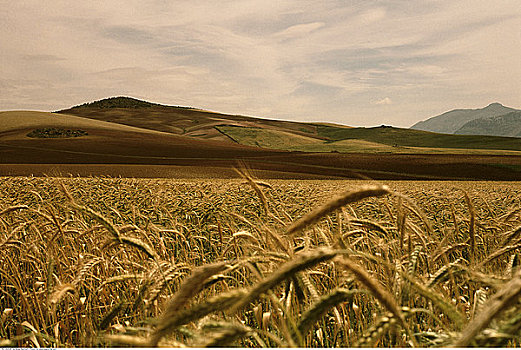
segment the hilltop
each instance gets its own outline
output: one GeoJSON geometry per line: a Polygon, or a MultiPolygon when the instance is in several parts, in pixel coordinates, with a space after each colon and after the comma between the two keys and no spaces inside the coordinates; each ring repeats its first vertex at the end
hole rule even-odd
{"type": "Polygon", "coordinates": [[[112,97],[100,100],[85,103],[77,106],[71,107],[71,109],[100,108],[102,109],[107,108],[148,108],[154,106],[162,106],[159,104],[153,103],[129,97],[120,96],[118,97],[112,97]]]}

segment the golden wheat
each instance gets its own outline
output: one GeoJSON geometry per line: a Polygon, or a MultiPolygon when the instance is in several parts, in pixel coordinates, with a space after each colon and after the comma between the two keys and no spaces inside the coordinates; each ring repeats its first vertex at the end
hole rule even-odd
{"type": "Polygon", "coordinates": [[[156,346],[329,347],[371,346],[394,347],[465,345],[488,346],[521,346],[519,274],[521,186],[516,183],[452,182],[388,182],[388,188],[379,185],[367,187],[367,181],[257,181],[250,172],[242,170],[247,185],[241,180],[184,181],[176,180],[104,178],[0,178],[0,345],[33,347],[156,346]]]}

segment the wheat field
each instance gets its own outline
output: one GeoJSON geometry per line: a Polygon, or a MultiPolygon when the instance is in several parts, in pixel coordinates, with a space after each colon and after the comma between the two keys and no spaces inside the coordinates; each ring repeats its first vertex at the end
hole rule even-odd
{"type": "Polygon", "coordinates": [[[125,346],[207,347],[224,346],[259,347],[363,347],[520,346],[521,310],[519,299],[521,293],[520,250],[521,246],[521,184],[494,182],[336,181],[257,180],[242,170],[242,180],[174,180],[107,178],[62,178],[0,177],[0,345],[40,347],[102,347],[125,346]]]}

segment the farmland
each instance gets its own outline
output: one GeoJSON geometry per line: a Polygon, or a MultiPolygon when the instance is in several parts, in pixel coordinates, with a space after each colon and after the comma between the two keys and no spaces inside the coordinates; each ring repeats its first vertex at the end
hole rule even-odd
{"type": "Polygon", "coordinates": [[[474,180],[488,180],[505,181],[521,179],[521,142],[519,138],[507,137],[439,134],[430,132],[386,126],[363,128],[336,124],[295,122],[216,113],[194,108],[159,105],[130,98],[120,97],[92,102],[55,113],[31,111],[0,111],[0,176],[62,175],[185,178],[234,178],[233,167],[242,162],[257,172],[260,178],[333,179],[474,180]]]}
{"type": "Polygon", "coordinates": [[[520,183],[492,182],[272,180],[259,181],[244,172],[243,179],[183,180],[116,178],[62,178],[0,177],[0,344],[4,346],[84,347],[99,346],[159,346],[330,347],[379,346],[387,347],[430,346],[519,346],[521,276],[519,272],[521,187],[520,183]]]}

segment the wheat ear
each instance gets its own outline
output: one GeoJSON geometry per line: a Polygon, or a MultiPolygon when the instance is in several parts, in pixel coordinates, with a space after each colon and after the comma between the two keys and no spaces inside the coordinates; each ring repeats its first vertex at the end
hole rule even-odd
{"type": "Polygon", "coordinates": [[[177,314],[190,299],[198,293],[203,287],[205,281],[214,275],[225,270],[228,266],[223,262],[207,265],[205,265],[194,269],[192,275],[185,280],[177,292],[170,301],[160,320],[159,325],[151,337],[150,344],[151,348],[157,346],[160,340],[174,329],[171,325],[171,320],[175,318],[177,314]]]}
{"type": "Polygon", "coordinates": [[[388,330],[391,327],[396,324],[397,320],[391,313],[386,316],[380,317],[374,325],[370,327],[368,331],[362,336],[358,339],[354,346],[359,348],[366,347],[373,347],[379,338],[380,339],[384,332],[388,330]]]}
{"type": "Polygon", "coordinates": [[[386,195],[390,192],[387,186],[365,186],[358,190],[347,192],[308,213],[301,218],[294,222],[288,227],[287,232],[290,235],[294,234],[315,223],[323,217],[332,212],[333,212],[350,203],[356,202],[369,197],[377,197],[386,195]]]}
{"type": "Polygon", "coordinates": [[[119,231],[116,227],[111,221],[100,214],[89,208],[78,204],[74,202],[71,202],[70,205],[75,209],[88,215],[97,221],[105,227],[113,236],[117,241],[121,241],[120,237],[121,235],[119,231]]]}
{"type": "Polygon", "coordinates": [[[499,257],[513,250],[515,250],[521,248],[521,243],[517,243],[519,244],[504,246],[503,248],[499,249],[491,254],[482,261],[479,265],[481,267],[499,257]]]}
{"type": "Polygon", "coordinates": [[[251,302],[256,299],[262,294],[266,292],[283,281],[293,276],[298,272],[311,267],[317,264],[334,258],[339,252],[328,248],[320,248],[295,257],[295,259],[284,264],[276,271],[266,278],[256,284],[248,294],[242,298],[242,299],[235,307],[234,311],[249,304],[251,302]]]}
{"type": "MultiPolygon", "coordinates": [[[[126,347],[148,348],[149,346],[148,339],[144,337],[128,335],[124,334],[107,334],[102,338],[106,341],[112,344],[119,345],[126,347]]],[[[168,343],[163,343],[157,344],[162,347],[174,348],[186,348],[187,346],[180,342],[176,341],[172,341],[168,343]]]]}
{"type": "Polygon", "coordinates": [[[63,284],[59,286],[58,286],[54,292],[53,293],[50,299],[50,303],[54,305],[58,303],[69,291],[69,293],[73,293],[76,291],[73,285],[71,284],[63,284]]]}
{"type": "Polygon", "coordinates": [[[453,321],[457,330],[459,330],[464,326],[465,318],[457,309],[444,299],[444,297],[438,294],[432,289],[420,283],[414,278],[407,273],[400,271],[401,277],[409,282],[412,289],[414,289],[421,295],[432,301],[434,305],[438,307],[443,311],[445,315],[453,321]]]}
{"type": "Polygon", "coordinates": [[[236,304],[243,297],[247,294],[247,291],[243,289],[238,289],[210,298],[205,302],[197,305],[189,309],[179,311],[168,320],[170,329],[173,329],[177,327],[199,319],[213,312],[225,310],[236,304]]]}
{"type": "Polygon", "coordinates": [[[98,329],[103,330],[107,328],[115,317],[116,317],[126,304],[126,302],[121,301],[115,305],[104,315],[99,324],[99,325],[98,329]]]}
{"type": "Polygon", "coordinates": [[[141,240],[136,238],[120,236],[119,238],[119,242],[130,246],[138,249],[145,253],[149,258],[158,260],[158,256],[154,249],[152,248],[146,243],[141,240]]]}
{"type": "Polygon", "coordinates": [[[225,347],[231,344],[237,340],[247,335],[253,331],[249,328],[241,325],[228,325],[227,327],[218,332],[216,332],[200,346],[205,348],[212,347],[225,347]]]}
{"type": "Polygon", "coordinates": [[[248,173],[248,171],[247,171],[244,163],[242,163],[242,169],[237,168],[235,167],[234,169],[238,174],[244,178],[249,185],[253,188],[260,200],[262,204],[265,214],[268,214],[269,210],[268,209],[268,203],[265,196],[263,191],[248,173]]]}
{"type": "Polygon", "coordinates": [[[342,288],[334,289],[330,294],[326,295],[321,298],[308,309],[302,316],[297,328],[301,335],[304,337],[314,324],[327,313],[330,309],[343,302],[348,301],[352,299],[354,294],[360,293],[360,291],[355,289],[351,290],[342,288]]]}

